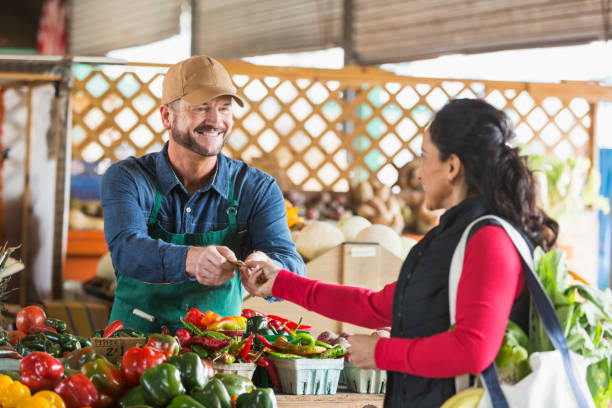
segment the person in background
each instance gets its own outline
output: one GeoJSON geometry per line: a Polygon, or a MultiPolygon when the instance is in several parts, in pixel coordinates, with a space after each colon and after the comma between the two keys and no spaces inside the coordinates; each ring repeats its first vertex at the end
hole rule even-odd
{"type": "Polygon", "coordinates": [[[181,327],[180,318],[191,308],[214,311],[222,316],[241,315],[242,289],[239,276],[228,259],[262,260],[304,275],[305,267],[290,237],[283,196],[275,180],[265,173],[224,155],[221,151],[229,136],[233,125],[232,100],[243,107],[243,102],[237,95],[229,74],[219,62],[209,56],[194,56],[170,67],[163,81],[160,112],[162,124],[169,134],[169,140],[161,151],[136,158],[132,157],[114,164],[107,170],[102,180],[101,197],[104,216],[105,235],[117,277],[115,297],[110,319],[123,321],[124,326],[146,332],[159,332],[163,325],[175,330],[181,327]]]}
{"type": "Polygon", "coordinates": [[[451,258],[465,227],[485,213],[500,216],[515,226],[531,245],[538,245],[547,250],[554,244],[559,226],[536,206],[535,180],[517,150],[507,144],[513,136],[508,118],[504,113],[482,100],[456,99],[448,102],[435,116],[423,139],[422,160],[418,176],[424,187],[427,208],[446,210],[438,226],[429,231],[411,251],[404,262],[398,280],[377,292],[368,289],[329,284],[297,276],[270,262],[263,260],[251,260],[239,271],[245,288],[254,295],[280,297],[331,318],[374,329],[391,325],[391,338],[357,335],[348,337],[350,360],[359,367],[384,369],[389,371],[385,407],[438,407],[455,393],[454,377],[468,373],[478,374],[492,363],[502,342],[508,318],[527,329],[529,296],[525,286],[520,257],[511,240],[495,221],[481,221],[473,227],[467,245],[457,296],[455,327],[450,327],[448,291],[451,258]]]}

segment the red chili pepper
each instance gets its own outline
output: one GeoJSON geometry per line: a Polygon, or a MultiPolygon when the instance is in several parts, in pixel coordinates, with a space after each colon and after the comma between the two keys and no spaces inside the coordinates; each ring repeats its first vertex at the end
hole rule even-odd
{"type": "Polygon", "coordinates": [[[268,321],[268,328],[273,329],[279,331],[281,330],[281,324],[276,320],[272,320],[268,321]]]}
{"type": "Polygon", "coordinates": [[[165,335],[169,333],[169,331],[167,327],[166,326],[162,326],[161,334],[164,334],[165,335]]]}
{"type": "Polygon", "coordinates": [[[183,347],[179,353],[179,355],[181,355],[192,351],[189,347],[185,347],[184,349],[183,347]]]}
{"type": "Polygon", "coordinates": [[[252,342],[255,335],[251,334],[246,341],[239,355],[238,354],[238,358],[245,359],[248,357],[249,352],[251,348],[252,342]]]}
{"type": "Polygon", "coordinates": [[[124,328],[124,326],[122,322],[117,320],[112,322],[106,327],[106,328],[103,333],[102,338],[106,338],[110,337],[113,333],[119,330],[124,328]]]}
{"type": "Polygon", "coordinates": [[[270,348],[274,348],[274,345],[269,342],[263,335],[256,335],[257,339],[265,346],[270,348]]]}
{"type": "Polygon", "coordinates": [[[191,337],[185,341],[183,346],[186,347],[192,345],[201,345],[201,346],[216,350],[223,348],[229,344],[229,338],[219,340],[207,337],[191,337]]]}
{"type": "Polygon", "coordinates": [[[259,361],[263,360],[267,362],[268,364],[264,366],[263,366],[268,374],[270,380],[274,388],[275,392],[280,393],[281,393],[282,390],[278,374],[274,365],[273,362],[261,358],[259,361]]]}
{"type": "Polygon", "coordinates": [[[61,362],[56,359],[49,354],[44,352],[33,352],[28,355],[20,362],[21,382],[33,391],[45,389],[50,390],[63,378],[64,372],[64,368],[61,362]]]}

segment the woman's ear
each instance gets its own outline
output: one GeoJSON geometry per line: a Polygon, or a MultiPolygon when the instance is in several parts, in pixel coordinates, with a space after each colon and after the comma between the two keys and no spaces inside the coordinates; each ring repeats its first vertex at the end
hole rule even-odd
{"type": "Polygon", "coordinates": [[[459,180],[463,175],[463,166],[459,157],[455,154],[451,154],[447,160],[448,168],[447,180],[448,184],[452,184],[459,180]]]}

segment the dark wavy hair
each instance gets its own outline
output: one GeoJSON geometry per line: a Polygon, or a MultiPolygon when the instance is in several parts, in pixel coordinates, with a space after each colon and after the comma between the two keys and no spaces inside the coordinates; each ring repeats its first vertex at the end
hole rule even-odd
{"type": "Polygon", "coordinates": [[[555,243],[559,229],[558,224],[536,205],[536,185],[531,171],[527,166],[526,157],[520,157],[518,148],[512,148],[506,143],[514,137],[509,118],[505,113],[482,100],[474,99],[455,99],[448,102],[435,116],[429,128],[432,141],[440,153],[440,160],[445,161],[452,153],[458,156],[464,168],[470,194],[479,194],[483,196],[492,210],[522,230],[534,245],[538,245],[548,251],[555,243]]]}

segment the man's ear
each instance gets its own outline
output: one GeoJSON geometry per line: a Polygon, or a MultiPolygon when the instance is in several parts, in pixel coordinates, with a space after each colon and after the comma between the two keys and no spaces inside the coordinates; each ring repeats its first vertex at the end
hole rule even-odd
{"type": "Polygon", "coordinates": [[[166,130],[169,130],[171,126],[172,121],[171,114],[171,110],[169,106],[167,105],[161,105],[160,108],[161,121],[163,126],[166,130]]]}
{"type": "Polygon", "coordinates": [[[463,166],[459,157],[455,154],[451,154],[447,160],[448,166],[448,170],[447,181],[451,184],[457,181],[463,174],[463,166]]]}

